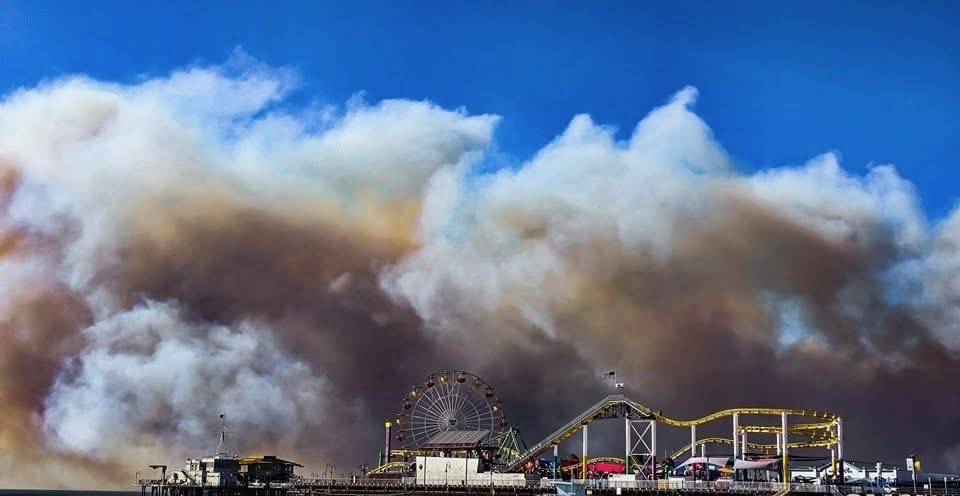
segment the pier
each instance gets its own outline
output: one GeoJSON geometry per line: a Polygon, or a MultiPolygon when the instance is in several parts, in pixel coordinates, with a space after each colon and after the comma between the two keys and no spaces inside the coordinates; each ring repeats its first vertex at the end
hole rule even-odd
{"type": "MultiPolygon", "coordinates": [[[[450,484],[442,482],[413,483],[397,480],[359,479],[303,480],[277,487],[226,487],[165,485],[158,481],[141,481],[142,495],[157,496],[358,496],[367,495],[476,496],[494,495],[527,496],[551,495],[566,496],[636,496],[645,495],[678,496],[735,495],[776,496],[792,495],[809,496],[861,496],[890,494],[875,486],[865,485],[832,485],[805,483],[791,483],[787,485],[776,483],[724,481],[614,481],[599,479],[564,481],[545,479],[534,483],[485,485],[481,484],[450,484]]],[[[928,487],[923,491],[892,493],[900,496],[960,496],[960,487],[928,487]]]]}
{"type": "MultiPolygon", "coordinates": [[[[384,423],[384,443],[376,469],[359,468],[352,476],[336,478],[333,464],[322,473],[306,477],[294,473],[301,464],[270,455],[240,457],[225,449],[226,419],[221,413],[221,431],[216,455],[187,459],[185,466],[168,472],[168,465],[150,465],[159,477],[137,481],[143,496],[318,496],[404,495],[621,496],[663,495],[692,496],[723,494],[769,496],[799,495],[960,496],[960,475],[923,471],[919,459],[909,454],[905,464],[853,461],[845,454],[844,419],[836,413],[794,408],[744,407],[722,409],[697,418],[677,419],[621,394],[609,394],[529,447],[516,427],[510,425],[495,389],[476,375],[452,369],[432,374],[410,387],[396,414],[384,423]],[[589,427],[600,422],[618,423],[624,439],[616,454],[590,458],[589,427]],[[663,429],[681,430],[683,444],[663,451],[663,429]],[[580,451],[561,460],[558,447],[573,441],[580,451]]],[[[622,388],[611,371],[615,390],[622,388]]]]}

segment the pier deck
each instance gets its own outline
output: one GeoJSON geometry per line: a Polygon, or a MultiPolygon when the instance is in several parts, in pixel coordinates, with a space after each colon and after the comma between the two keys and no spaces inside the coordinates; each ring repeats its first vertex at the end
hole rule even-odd
{"type": "MultiPolygon", "coordinates": [[[[790,484],[789,489],[778,483],[759,483],[726,481],[700,482],[686,481],[609,481],[604,479],[571,481],[544,480],[522,484],[484,484],[474,480],[468,485],[449,483],[429,483],[425,484],[407,483],[399,480],[359,479],[345,480],[304,480],[275,487],[221,487],[186,485],[171,485],[144,481],[140,484],[142,496],[350,496],[375,495],[460,496],[500,495],[525,496],[556,495],[561,496],[636,496],[643,495],[680,496],[733,495],[782,496],[787,494],[805,496],[838,496],[875,494],[883,496],[883,492],[868,486],[850,485],[790,484]]],[[[960,496],[960,489],[946,491],[942,489],[933,491],[918,491],[915,496],[960,496]]],[[[898,496],[911,496],[909,491],[901,491],[898,496]]]]}

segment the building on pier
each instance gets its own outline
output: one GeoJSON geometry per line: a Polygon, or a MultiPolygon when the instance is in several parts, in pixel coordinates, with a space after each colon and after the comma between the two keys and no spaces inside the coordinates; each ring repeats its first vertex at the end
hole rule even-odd
{"type": "Polygon", "coordinates": [[[287,484],[296,478],[295,471],[301,464],[271,455],[257,455],[241,458],[235,453],[231,453],[226,446],[226,436],[228,432],[224,414],[220,414],[221,428],[216,453],[212,456],[192,458],[187,459],[182,469],[167,472],[167,465],[151,465],[150,467],[161,471],[159,479],[139,479],[138,483],[142,488],[153,487],[179,488],[183,491],[166,492],[162,494],[194,494],[191,488],[201,490],[208,488],[240,489],[250,486],[269,486],[273,484],[287,484]]]}
{"type": "Polygon", "coordinates": [[[240,467],[238,458],[234,455],[224,454],[218,454],[210,457],[187,459],[183,469],[174,471],[167,475],[166,483],[173,485],[191,485],[225,487],[239,486],[239,477],[240,467]]]}
{"type": "Polygon", "coordinates": [[[282,459],[272,455],[257,455],[241,458],[239,461],[239,477],[241,481],[250,484],[259,484],[284,483],[289,482],[295,478],[295,468],[303,466],[298,463],[282,459]]]}

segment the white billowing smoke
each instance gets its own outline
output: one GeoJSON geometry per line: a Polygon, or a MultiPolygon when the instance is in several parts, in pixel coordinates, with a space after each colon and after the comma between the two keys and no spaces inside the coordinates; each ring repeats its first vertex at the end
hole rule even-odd
{"type": "MultiPolygon", "coordinates": [[[[639,123],[628,141],[616,141],[613,129],[596,125],[585,115],[575,117],[564,132],[517,170],[503,170],[489,177],[452,176],[449,170],[427,190],[419,232],[422,246],[385,275],[384,286],[392,294],[412,304],[429,323],[444,329],[463,328],[464,315],[493,314],[518,304],[520,313],[548,336],[556,337],[553,319],[555,308],[576,297],[572,292],[578,279],[613,280],[626,268],[640,264],[657,270],[692,261],[683,259],[689,248],[680,247],[686,232],[722,225],[738,212],[730,205],[744,202],[834,243],[854,245],[866,252],[889,247],[902,256],[917,254],[927,245],[926,227],[911,185],[890,166],[873,167],[865,178],[851,176],[841,168],[834,154],[824,154],[799,167],[784,167],[746,176],[732,172],[729,159],[704,122],[691,111],[697,91],[687,87],[639,123]]],[[[710,258],[710,246],[693,250],[710,258]]],[[[775,252],[756,256],[780,257],[775,252]]]]}
{"type": "Polygon", "coordinates": [[[874,166],[863,179],[851,176],[842,169],[835,154],[829,153],[815,158],[801,167],[780,168],[759,173],[746,179],[752,195],[799,224],[814,230],[830,239],[867,245],[888,240],[877,240],[878,236],[886,237],[901,254],[919,253],[927,244],[927,228],[911,184],[899,176],[891,165],[874,166]],[[870,232],[878,228],[881,232],[870,232]]]}
{"type": "Polygon", "coordinates": [[[265,68],[240,54],[224,67],[196,68],[132,86],[108,84],[81,78],[56,81],[11,95],[0,107],[0,163],[14,164],[23,175],[23,188],[10,210],[16,221],[44,231],[62,229],[64,217],[76,222],[65,265],[72,285],[83,287],[103,263],[116,263],[114,251],[123,240],[153,227],[147,213],[131,207],[142,204],[175,206],[185,202],[241,202],[295,217],[302,215],[294,209],[308,209],[307,214],[334,214],[376,224],[386,205],[415,201],[430,175],[441,166],[453,164],[489,143],[497,117],[485,115],[473,116],[447,111],[425,102],[393,100],[370,106],[354,101],[341,116],[329,108],[297,114],[276,105],[290,90],[291,78],[286,71],[265,68]]]}
{"type": "Polygon", "coordinates": [[[152,301],[101,320],[83,331],[87,345],[70,366],[71,371],[57,380],[45,406],[44,426],[58,448],[109,458],[129,447],[126,443],[148,441],[146,434],[159,430],[184,444],[177,446],[153,445],[154,449],[171,448],[181,453],[212,452],[211,441],[215,439],[211,425],[216,412],[228,412],[231,432],[258,432],[269,436],[281,445],[290,444],[302,433],[324,420],[326,380],[316,376],[309,366],[283,349],[269,332],[251,323],[240,323],[236,329],[215,325],[185,322],[175,305],[152,301]]]}

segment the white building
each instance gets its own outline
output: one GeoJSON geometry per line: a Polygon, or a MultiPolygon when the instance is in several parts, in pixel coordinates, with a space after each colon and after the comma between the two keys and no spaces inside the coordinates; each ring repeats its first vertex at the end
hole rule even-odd
{"type": "Polygon", "coordinates": [[[524,473],[478,472],[479,464],[479,458],[432,457],[426,456],[416,456],[415,461],[415,476],[414,480],[416,484],[450,485],[475,485],[514,486],[525,485],[527,478],[524,473]]]}
{"type": "MultiPolygon", "coordinates": [[[[875,482],[878,474],[878,464],[866,464],[843,461],[843,471],[845,480],[849,482],[875,482]]],[[[793,480],[822,481],[833,476],[833,466],[828,463],[820,466],[802,467],[791,467],[791,476],[793,480]]],[[[898,481],[909,480],[910,476],[906,469],[892,465],[879,464],[880,483],[894,483],[898,481]]]]}
{"type": "Polygon", "coordinates": [[[183,469],[168,474],[167,483],[174,485],[196,485],[222,487],[238,486],[239,460],[236,456],[221,454],[211,457],[187,459],[183,469]]]}

